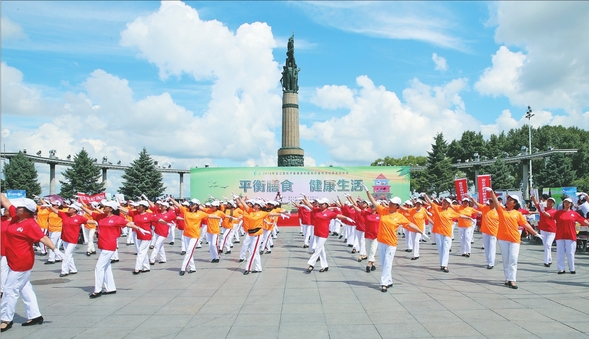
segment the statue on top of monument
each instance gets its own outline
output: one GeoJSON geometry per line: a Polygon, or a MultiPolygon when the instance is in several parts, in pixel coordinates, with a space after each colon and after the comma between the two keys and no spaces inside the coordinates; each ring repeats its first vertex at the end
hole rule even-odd
{"type": "Polygon", "coordinates": [[[286,63],[283,67],[281,82],[282,86],[283,92],[298,93],[298,72],[301,70],[297,67],[294,55],[294,31],[293,34],[289,39],[287,45],[287,50],[286,54],[287,56],[286,63]]]}

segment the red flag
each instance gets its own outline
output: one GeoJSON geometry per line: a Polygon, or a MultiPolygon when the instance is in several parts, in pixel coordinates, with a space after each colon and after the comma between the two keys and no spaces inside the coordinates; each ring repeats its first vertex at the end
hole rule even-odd
{"type": "Polygon", "coordinates": [[[479,203],[483,204],[490,199],[490,193],[485,190],[486,187],[491,187],[491,176],[489,175],[480,175],[478,176],[477,176],[479,203]]]}
{"type": "Polygon", "coordinates": [[[468,194],[468,185],[467,180],[466,178],[462,178],[460,179],[456,179],[455,182],[455,188],[457,196],[457,200],[460,201],[468,194]]]}

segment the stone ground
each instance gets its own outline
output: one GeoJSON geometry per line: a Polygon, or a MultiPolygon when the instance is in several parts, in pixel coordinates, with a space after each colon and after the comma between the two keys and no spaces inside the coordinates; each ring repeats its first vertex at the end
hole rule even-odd
{"type": "Polygon", "coordinates": [[[195,251],[197,272],[180,277],[178,273],[182,258],[178,240],[174,246],[166,245],[168,263],[152,266],[151,273],[131,275],[135,261],[134,248],[121,242],[119,263],[114,264],[114,274],[118,292],[95,299],[87,298],[93,289],[95,257],[85,257],[85,246],[79,244],[74,257],[80,274],[59,279],[59,265],[42,265],[46,257],[38,257],[31,277],[45,323],[39,326],[23,327],[19,324],[26,321],[22,301],[18,304],[14,328],[2,334],[2,338],[303,338],[448,338],[457,337],[480,338],[589,338],[589,287],[588,255],[576,254],[576,274],[557,275],[556,264],[546,269],[542,263],[542,245],[522,243],[518,271],[518,291],[505,287],[500,253],[494,269],[487,271],[480,233],[475,235],[472,257],[461,258],[457,239],[454,244],[450,259],[450,274],[439,271],[437,250],[430,242],[422,244],[421,258],[416,261],[409,260],[413,254],[404,252],[404,239],[400,241],[393,268],[394,287],[384,294],[379,289],[380,268],[369,274],[364,271],[365,262],[358,263],[345,245],[334,236],[327,241],[329,272],[304,274],[309,256],[303,247],[298,227],[283,227],[271,255],[262,255],[264,273],[243,276],[243,264],[237,261],[240,244],[236,244],[233,254],[223,256],[219,264],[211,264],[207,246],[195,251]]]}

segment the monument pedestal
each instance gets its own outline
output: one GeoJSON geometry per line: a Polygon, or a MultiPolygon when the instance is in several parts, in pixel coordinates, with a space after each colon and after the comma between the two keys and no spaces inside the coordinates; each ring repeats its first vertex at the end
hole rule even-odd
{"type": "Polygon", "coordinates": [[[304,150],[300,146],[299,130],[298,93],[285,92],[283,93],[282,116],[282,147],[278,151],[278,167],[289,167],[293,166],[304,167],[304,150]]]}

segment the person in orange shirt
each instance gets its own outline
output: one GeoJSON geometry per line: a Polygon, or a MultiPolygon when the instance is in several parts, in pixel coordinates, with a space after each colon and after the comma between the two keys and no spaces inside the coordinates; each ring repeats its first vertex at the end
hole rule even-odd
{"type": "MultiPolygon", "coordinates": [[[[50,212],[51,212],[47,206],[42,205],[41,201],[37,201],[37,209],[36,220],[44,234],[48,236],[48,228],[49,222],[48,220],[50,212]]],[[[48,254],[48,253],[44,244],[43,243],[39,243],[40,251],[42,256],[44,256],[48,254]]]]}
{"type": "Polygon", "coordinates": [[[433,218],[433,226],[432,231],[436,236],[436,243],[439,254],[440,270],[448,274],[449,270],[448,265],[450,248],[452,244],[452,232],[454,220],[459,218],[462,216],[451,208],[452,200],[448,198],[444,198],[441,203],[441,207],[432,201],[427,194],[424,197],[426,201],[431,207],[431,211],[433,218]]]}
{"type": "Polygon", "coordinates": [[[193,256],[194,250],[200,237],[201,225],[202,221],[208,217],[208,214],[201,210],[200,201],[197,199],[191,199],[188,207],[182,206],[175,199],[169,198],[176,208],[179,208],[184,216],[185,227],[183,233],[186,250],[179,275],[183,276],[188,268],[188,273],[192,273],[196,272],[193,256]]]}
{"type": "MultiPolygon", "coordinates": [[[[94,243],[94,238],[96,231],[96,221],[86,223],[82,229],[84,233],[87,240],[87,248],[86,255],[91,256],[92,254],[96,254],[96,249],[94,243]]],[[[89,221],[93,220],[91,214],[85,213],[84,215],[89,221]]],[[[94,203],[95,204],[91,203],[93,208],[97,209],[98,204],[94,203]]]]}
{"type": "Polygon", "coordinates": [[[208,213],[208,218],[206,232],[207,241],[209,244],[209,251],[212,259],[210,263],[218,263],[220,259],[219,252],[218,240],[220,232],[220,224],[225,217],[225,214],[219,210],[220,206],[220,201],[212,201],[210,210],[208,213]]]}
{"type": "Polygon", "coordinates": [[[458,219],[458,223],[459,235],[461,251],[463,257],[470,257],[471,253],[471,244],[473,237],[473,227],[474,223],[472,217],[476,212],[474,208],[470,207],[469,202],[469,198],[465,197],[461,200],[461,205],[454,209],[463,216],[458,219]]]}
{"type": "Polygon", "coordinates": [[[378,204],[372,196],[368,189],[364,186],[367,195],[372,204],[376,207],[377,211],[380,216],[380,223],[377,237],[379,256],[381,262],[382,270],[380,282],[382,292],[387,292],[387,289],[393,286],[392,273],[392,268],[394,257],[398,243],[397,230],[400,226],[407,225],[413,231],[418,232],[426,237],[420,229],[413,223],[408,220],[404,215],[400,213],[400,207],[402,203],[401,199],[397,197],[389,199],[387,207],[378,204]]]}
{"type": "Polygon", "coordinates": [[[496,207],[499,221],[497,235],[498,242],[501,249],[505,279],[505,285],[513,289],[517,289],[516,281],[517,265],[521,236],[517,226],[522,226],[526,229],[533,235],[537,237],[542,238],[529,224],[525,218],[518,210],[520,207],[520,201],[518,195],[508,195],[505,207],[500,204],[495,194],[490,187],[484,189],[489,191],[492,199],[496,207]]]}
{"type": "Polygon", "coordinates": [[[235,225],[239,225],[241,219],[241,215],[238,211],[237,206],[233,201],[228,201],[224,212],[225,216],[222,223],[222,226],[224,230],[220,244],[220,252],[226,254],[230,254],[231,253],[233,233],[235,228],[235,225]]]}
{"type": "MultiPolygon", "coordinates": [[[[50,210],[48,217],[48,225],[49,237],[51,241],[55,244],[57,248],[60,248],[62,241],[61,243],[62,220],[57,213],[50,210]]],[[[56,260],[54,252],[49,252],[48,259],[45,264],[53,264],[56,262],[61,262],[62,260],[58,259],[56,260]]],[[[61,201],[56,200],[51,202],[51,206],[60,211],[62,205],[61,201]]]]}
{"type": "Polygon", "coordinates": [[[423,201],[420,199],[416,199],[412,204],[416,207],[409,209],[409,215],[408,219],[418,227],[421,232],[415,232],[409,228],[409,235],[412,239],[411,243],[413,244],[413,256],[410,260],[418,260],[420,256],[420,246],[421,236],[425,231],[425,224],[429,217],[427,212],[425,208],[423,208],[423,201]]]}
{"type": "Polygon", "coordinates": [[[499,220],[498,219],[497,211],[495,208],[495,204],[492,199],[489,199],[488,204],[480,204],[471,197],[471,201],[478,207],[479,212],[481,215],[481,230],[487,264],[487,269],[491,269],[494,267],[496,255],[496,248],[498,224],[499,220]]]}

